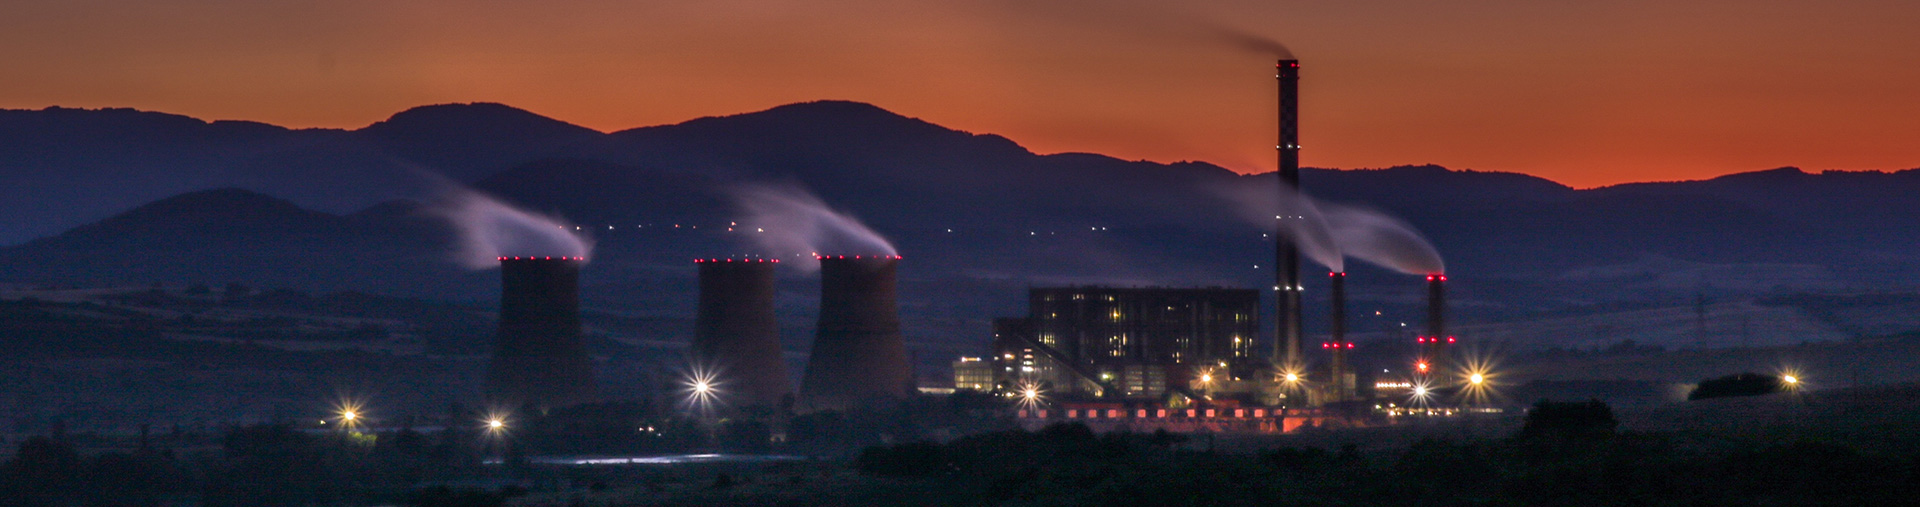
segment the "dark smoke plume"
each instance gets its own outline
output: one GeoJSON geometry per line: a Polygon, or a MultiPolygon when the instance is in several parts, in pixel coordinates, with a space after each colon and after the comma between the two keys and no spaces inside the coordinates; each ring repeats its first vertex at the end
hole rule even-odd
{"type": "Polygon", "coordinates": [[[1278,41],[1268,37],[1220,25],[1215,25],[1207,27],[1212,35],[1229,44],[1239,48],[1285,60],[1292,60],[1296,59],[1291,51],[1283,44],[1278,41]]]}

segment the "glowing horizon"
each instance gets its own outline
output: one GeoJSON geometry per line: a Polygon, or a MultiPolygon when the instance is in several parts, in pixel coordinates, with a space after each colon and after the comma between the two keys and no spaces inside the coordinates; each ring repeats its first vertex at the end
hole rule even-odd
{"type": "Polygon", "coordinates": [[[1274,169],[1272,58],[1205,39],[1206,26],[1222,25],[1286,42],[1303,62],[1302,157],[1308,167],[1371,168],[1419,164],[1530,174],[1582,189],[1629,182],[1690,180],[1789,166],[1821,171],[1920,168],[1919,126],[1907,119],[1920,114],[1920,30],[1920,4],[1814,5],[1780,0],[1671,3],[1613,0],[1573,5],[1502,1],[1443,5],[1397,0],[1386,5],[1277,3],[1237,0],[1179,9],[1149,1],[1024,3],[999,1],[914,5],[857,0],[637,5],[573,0],[541,4],[359,1],[262,5],[203,0],[161,4],[117,0],[84,0],[0,7],[0,109],[129,107],[205,118],[259,121],[294,128],[358,128],[420,104],[498,102],[604,132],[740,113],[813,100],[856,100],[959,130],[1003,135],[1038,153],[1087,152],[1155,162],[1204,161],[1247,174],[1274,169]]]}

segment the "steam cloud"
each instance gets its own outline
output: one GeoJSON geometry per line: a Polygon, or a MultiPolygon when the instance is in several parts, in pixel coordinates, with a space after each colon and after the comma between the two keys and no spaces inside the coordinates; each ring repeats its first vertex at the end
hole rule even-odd
{"type": "Polygon", "coordinates": [[[1306,257],[1335,271],[1344,271],[1343,257],[1350,257],[1402,273],[1423,274],[1444,272],[1444,261],[1430,242],[1410,224],[1383,212],[1363,207],[1321,202],[1297,190],[1282,190],[1273,186],[1243,184],[1216,189],[1216,193],[1234,204],[1243,219],[1252,224],[1271,230],[1293,242],[1306,257]],[[1277,209],[1280,216],[1297,218],[1273,219],[1277,209]]]}
{"type": "Polygon", "coordinates": [[[1443,273],[1445,269],[1442,258],[1426,238],[1406,222],[1376,210],[1352,206],[1326,203],[1320,209],[1331,229],[1331,233],[1346,255],[1373,264],[1407,274],[1443,273]]]}
{"type": "Polygon", "coordinates": [[[753,233],[753,237],[764,247],[783,258],[798,254],[796,266],[807,271],[817,270],[819,265],[812,255],[897,255],[897,250],[889,241],[851,216],[832,209],[811,193],[796,184],[782,185],[751,185],[734,190],[733,197],[747,216],[740,221],[762,231],[753,233]]]}
{"type": "Polygon", "coordinates": [[[1315,202],[1304,194],[1293,190],[1282,191],[1263,185],[1235,185],[1217,188],[1216,192],[1234,204],[1244,220],[1289,240],[1309,259],[1337,272],[1345,270],[1341,247],[1332,234],[1332,228],[1315,202]]]}
{"type": "Polygon", "coordinates": [[[575,233],[574,226],[560,219],[518,209],[484,194],[464,188],[453,188],[427,208],[431,214],[448,220],[454,227],[459,236],[455,260],[463,266],[476,270],[498,267],[497,257],[559,256],[587,257],[593,246],[591,239],[575,233]]]}

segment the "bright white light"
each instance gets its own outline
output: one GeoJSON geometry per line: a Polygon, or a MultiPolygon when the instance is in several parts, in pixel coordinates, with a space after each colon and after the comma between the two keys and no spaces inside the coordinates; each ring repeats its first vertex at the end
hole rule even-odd
{"type": "Polygon", "coordinates": [[[1484,381],[1483,375],[1478,373],[1473,373],[1469,378],[1470,383],[1476,385],[1482,384],[1484,381]]]}
{"type": "Polygon", "coordinates": [[[1212,376],[1209,374],[1203,374],[1200,379],[1203,383],[1212,381],[1212,376]]]}
{"type": "Polygon", "coordinates": [[[719,398],[721,382],[717,380],[719,374],[716,370],[699,366],[695,366],[688,371],[683,381],[685,388],[686,397],[682,402],[685,407],[705,412],[710,411],[719,398]]]}
{"type": "Polygon", "coordinates": [[[341,416],[342,420],[350,423],[356,421],[359,415],[354,411],[348,410],[342,412],[341,416]]]}
{"type": "Polygon", "coordinates": [[[1797,384],[1799,380],[1795,376],[1791,375],[1784,375],[1783,380],[1788,384],[1797,384]]]}
{"type": "Polygon", "coordinates": [[[1037,410],[1044,401],[1044,394],[1040,388],[1039,384],[1031,382],[1023,382],[1019,388],[1019,399],[1017,403],[1021,409],[1030,410],[1037,410]]]}
{"type": "Polygon", "coordinates": [[[1296,382],[1299,380],[1299,376],[1293,373],[1289,373],[1285,375],[1285,380],[1289,382],[1296,382]]]}

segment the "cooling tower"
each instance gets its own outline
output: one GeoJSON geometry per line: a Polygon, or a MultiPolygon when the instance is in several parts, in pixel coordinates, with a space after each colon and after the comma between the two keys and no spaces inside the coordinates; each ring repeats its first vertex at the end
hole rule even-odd
{"type": "Polygon", "coordinates": [[[802,412],[850,409],[868,400],[905,398],[913,387],[905,347],[900,331],[895,292],[898,256],[822,256],[821,261],[822,288],[817,333],[803,378],[796,409],[802,412]]]}
{"type": "Polygon", "coordinates": [[[690,355],[696,368],[714,372],[724,402],[737,405],[781,406],[784,398],[792,394],[792,385],[783,359],[774,310],[775,274],[776,261],[763,260],[707,259],[694,261],[698,267],[700,288],[695,331],[690,355]]]}
{"type": "Polygon", "coordinates": [[[1426,333],[1418,339],[1422,346],[1421,361],[1434,372],[1447,371],[1451,365],[1451,348],[1456,341],[1455,337],[1446,334],[1445,319],[1445,275],[1436,273],[1427,275],[1427,288],[1428,310],[1426,333]]]}
{"type": "Polygon", "coordinates": [[[584,259],[577,257],[501,257],[502,287],[499,327],[494,355],[487,371],[486,392],[489,404],[513,408],[532,403],[540,408],[559,407],[593,400],[596,394],[591,362],[582,339],[578,292],[579,268],[584,259]]]}
{"type": "MultiPolygon", "coordinates": [[[[1302,312],[1299,252],[1297,246],[1280,234],[1276,234],[1276,249],[1277,327],[1271,360],[1290,370],[1297,370],[1301,367],[1302,312]]],[[[1299,62],[1295,60],[1280,60],[1277,64],[1277,76],[1279,84],[1279,138],[1276,146],[1279,153],[1279,173],[1282,208],[1278,220],[1296,220],[1299,213],[1285,207],[1292,201],[1285,196],[1297,195],[1300,186],[1299,171],[1298,106],[1299,62]]]]}

